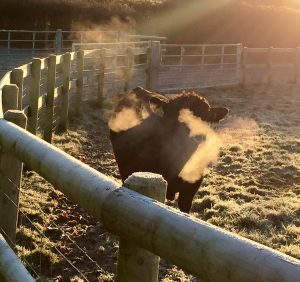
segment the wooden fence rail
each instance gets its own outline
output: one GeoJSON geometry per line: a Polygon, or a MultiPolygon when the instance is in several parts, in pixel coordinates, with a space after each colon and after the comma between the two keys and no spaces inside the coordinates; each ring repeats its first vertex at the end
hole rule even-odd
{"type": "Polygon", "coordinates": [[[17,257],[14,252],[7,243],[2,235],[0,233],[0,280],[3,282],[15,281],[18,282],[32,282],[36,281],[34,279],[29,273],[18,258],[17,257]]]}
{"type": "MultiPolygon", "coordinates": [[[[112,43],[101,45],[101,49],[80,50],[60,55],[53,55],[43,59],[35,59],[29,64],[21,66],[5,74],[0,83],[0,139],[1,153],[0,172],[0,228],[11,241],[12,246],[15,239],[19,195],[13,190],[2,175],[8,174],[17,187],[21,187],[22,161],[28,167],[36,171],[47,180],[98,219],[102,220],[106,227],[120,236],[125,243],[121,245],[118,270],[119,281],[140,281],[136,275],[143,275],[143,281],[157,281],[157,258],[147,251],[162,257],[207,281],[246,281],[299,282],[300,272],[300,261],[185,215],[126,189],[119,189],[117,183],[67,155],[50,145],[53,131],[59,126],[67,131],[69,110],[73,106],[79,113],[82,100],[93,99],[101,103],[105,97],[118,93],[123,93],[138,85],[147,86],[153,90],[167,89],[166,81],[160,81],[179,73],[184,77],[185,71],[184,61],[186,54],[184,50],[190,46],[180,47],[179,65],[171,66],[164,65],[163,60],[168,47],[179,47],[163,45],[154,41],[146,44],[131,42],[123,45],[112,43]],[[14,208],[8,208],[5,195],[16,203],[14,208]],[[133,252],[137,254],[134,259],[125,259],[133,252]],[[59,120],[54,122],[54,113],[58,113],[59,120]],[[33,136],[37,134],[47,142],[33,136]],[[139,270],[136,274],[130,268],[139,270]],[[145,262],[137,265],[137,260],[145,262]],[[128,273],[124,273],[124,267],[128,269],[128,273]],[[151,270],[146,274],[146,268],[151,270]],[[1,216],[4,211],[6,216],[1,216]]],[[[247,80],[248,58],[250,53],[264,52],[267,56],[268,68],[273,69],[273,52],[277,53],[281,52],[292,54],[298,60],[298,49],[280,50],[275,49],[259,50],[244,49],[243,55],[240,45],[218,46],[220,54],[218,54],[219,64],[208,64],[210,75],[219,75],[220,80],[211,81],[210,85],[238,84],[247,80]],[[234,57],[233,68],[226,68],[226,53],[228,47],[235,49],[235,54],[227,53],[234,57]],[[239,68],[242,63],[242,76],[239,68]]],[[[143,181],[149,181],[150,185],[164,187],[164,180],[157,176],[148,176],[138,184],[127,183],[129,188],[144,193],[136,187],[143,187],[143,181]],[[151,177],[156,184],[150,182],[151,177]]],[[[201,53],[201,63],[205,62],[207,48],[196,46],[201,53]]],[[[186,87],[174,80],[173,85],[174,89],[186,87]]],[[[269,75],[268,83],[275,79],[269,75]]],[[[294,63],[296,70],[298,74],[298,63],[294,63]]]]}

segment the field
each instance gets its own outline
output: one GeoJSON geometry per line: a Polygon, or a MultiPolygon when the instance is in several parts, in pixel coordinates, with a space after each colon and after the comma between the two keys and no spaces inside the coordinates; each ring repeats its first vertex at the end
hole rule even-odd
{"type": "MultiPolygon", "coordinates": [[[[195,198],[191,215],[234,232],[300,259],[300,127],[299,123],[300,95],[300,87],[293,85],[272,87],[260,86],[241,88],[205,89],[200,92],[214,105],[229,107],[230,111],[229,117],[215,128],[222,143],[219,162],[207,169],[205,179],[195,198]]],[[[21,226],[18,231],[18,252],[22,259],[36,275],[48,281],[84,281],[78,272],[58,253],[60,252],[91,281],[114,281],[118,243],[117,237],[109,234],[101,224],[85,214],[83,210],[70,202],[43,179],[27,169],[24,177],[20,204],[21,210],[20,218],[21,226]]],[[[69,133],[55,136],[55,145],[99,171],[119,181],[119,176],[108,136],[106,123],[109,112],[90,103],[85,105],[81,119],[74,116],[71,120],[69,133]]],[[[160,272],[160,281],[200,281],[162,260],[160,272]]],[[[176,203],[167,203],[176,207],[176,203]]]]}

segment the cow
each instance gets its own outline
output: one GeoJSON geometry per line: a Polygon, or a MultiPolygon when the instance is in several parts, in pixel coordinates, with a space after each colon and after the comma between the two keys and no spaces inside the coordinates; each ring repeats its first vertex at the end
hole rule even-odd
{"type": "Polygon", "coordinates": [[[141,171],[157,173],[162,175],[168,183],[167,194],[166,196],[168,200],[174,200],[176,193],[179,193],[178,200],[178,206],[181,211],[189,213],[190,211],[193,199],[201,184],[203,179],[202,170],[196,179],[189,181],[182,176],[183,169],[199,146],[199,140],[205,140],[205,133],[200,132],[198,136],[192,136],[188,122],[184,122],[179,118],[183,110],[188,110],[191,116],[195,117],[205,124],[217,123],[225,117],[229,111],[226,107],[211,107],[206,99],[195,93],[184,93],[178,94],[170,98],[160,94],[151,92],[138,86],[129,94],[125,96],[120,100],[115,108],[113,116],[109,120],[110,137],[115,157],[123,183],[128,176],[135,172],[141,171]]]}

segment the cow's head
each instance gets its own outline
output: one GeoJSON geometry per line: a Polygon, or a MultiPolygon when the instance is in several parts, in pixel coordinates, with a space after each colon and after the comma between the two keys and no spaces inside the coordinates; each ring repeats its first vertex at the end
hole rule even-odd
{"type": "Polygon", "coordinates": [[[190,110],[195,116],[199,118],[203,121],[210,123],[217,123],[221,120],[228,114],[229,110],[224,107],[211,107],[206,99],[202,97],[194,92],[190,93],[182,93],[175,96],[169,99],[159,94],[148,91],[140,87],[133,89],[134,93],[147,104],[149,104],[149,108],[154,112],[162,114],[164,118],[168,120],[172,120],[176,119],[179,115],[181,110],[184,109],[190,110]]]}

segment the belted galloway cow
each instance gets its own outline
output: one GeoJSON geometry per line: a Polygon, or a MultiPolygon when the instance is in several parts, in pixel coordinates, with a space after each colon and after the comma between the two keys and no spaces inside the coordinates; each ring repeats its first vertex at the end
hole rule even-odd
{"type": "Polygon", "coordinates": [[[227,115],[229,109],[222,107],[211,107],[206,99],[195,93],[182,93],[169,98],[159,94],[148,91],[139,86],[120,100],[115,109],[114,114],[109,121],[110,135],[111,141],[121,177],[123,181],[134,172],[140,171],[157,173],[162,175],[168,183],[167,194],[167,199],[174,200],[175,194],[179,192],[178,205],[180,210],[189,213],[192,201],[203,180],[203,170],[210,162],[215,160],[217,152],[212,154],[217,146],[214,142],[216,140],[213,130],[209,128],[209,123],[217,123],[227,115]]]}

